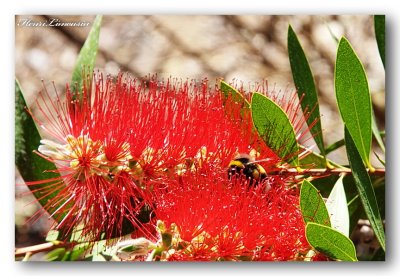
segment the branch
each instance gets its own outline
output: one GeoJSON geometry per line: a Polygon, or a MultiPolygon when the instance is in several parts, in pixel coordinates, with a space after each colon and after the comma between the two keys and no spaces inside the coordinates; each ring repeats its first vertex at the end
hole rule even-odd
{"type": "MultiPolygon", "coordinates": [[[[278,170],[275,174],[282,175],[299,175],[299,174],[315,176],[321,176],[333,174],[339,174],[343,173],[352,174],[352,170],[347,168],[337,168],[331,169],[327,168],[315,169],[303,169],[303,171],[299,171],[299,170],[295,168],[291,168],[285,169],[286,168],[278,170]]],[[[383,168],[378,168],[373,171],[373,172],[368,169],[367,170],[370,175],[386,176],[385,175],[385,169],[383,168]]]]}
{"type": "Polygon", "coordinates": [[[47,251],[57,248],[66,246],[66,243],[64,242],[57,241],[55,242],[49,242],[41,244],[31,246],[20,248],[16,248],[15,251],[15,257],[22,257],[26,255],[27,254],[32,254],[40,252],[47,251]]]}

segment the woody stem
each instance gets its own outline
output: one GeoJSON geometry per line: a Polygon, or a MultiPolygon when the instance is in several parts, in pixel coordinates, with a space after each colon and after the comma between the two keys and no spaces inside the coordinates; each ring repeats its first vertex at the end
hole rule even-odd
{"type": "Polygon", "coordinates": [[[20,248],[16,248],[15,251],[15,257],[20,257],[24,256],[29,253],[31,254],[40,252],[47,251],[60,247],[62,247],[66,245],[66,243],[58,241],[56,242],[49,242],[41,244],[31,246],[20,248]]]}
{"type": "MultiPolygon", "coordinates": [[[[334,174],[340,174],[344,173],[348,174],[352,174],[352,170],[348,168],[337,168],[331,169],[327,168],[315,169],[304,169],[300,171],[298,169],[294,168],[289,168],[287,169],[278,169],[280,170],[276,172],[276,174],[283,175],[297,175],[301,174],[315,176],[320,176],[334,174]]],[[[379,169],[375,169],[372,173],[368,168],[367,171],[370,175],[385,176],[385,169],[383,168],[377,168],[379,169]]]]}

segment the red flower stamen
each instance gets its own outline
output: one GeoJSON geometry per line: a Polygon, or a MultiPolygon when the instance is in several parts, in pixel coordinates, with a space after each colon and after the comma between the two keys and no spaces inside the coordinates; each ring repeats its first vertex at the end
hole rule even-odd
{"type": "MultiPolygon", "coordinates": [[[[262,164],[269,173],[280,160],[262,140],[253,129],[251,117],[242,114],[241,107],[223,99],[219,89],[210,89],[206,80],[200,83],[170,79],[163,83],[152,77],[146,82],[128,78],[121,74],[114,80],[108,76],[105,80],[101,74],[95,74],[92,82],[86,80],[82,91],[72,92],[67,85],[65,101],[58,94],[53,102],[45,89],[37,103],[43,119],[33,118],[51,136],[41,141],[39,155],[55,163],[61,175],[56,178],[28,183],[28,185],[46,184],[58,194],[50,200],[44,208],[51,206],[55,208],[51,216],[62,217],[56,228],[68,233],[82,225],[82,238],[93,241],[103,238],[107,239],[123,234],[127,224],[154,240],[154,229],[145,224],[160,219],[169,226],[176,224],[182,244],[174,253],[168,253],[168,259],[186,258],[190,259],[237,260],[241,259],[264,260],[294,259],[297,253],[307,247],[303,234],[304,227],[298,208],[298,195],[295,190],[287,189],[281,178],[270,176],[257,185],[250,185],[249,180],[241,176],[228,177],[227,169],[231,160],[239,153],[251,153],[258,159],[266,159],[262,164]],[[151,217],[151,209],[156,217],[151,217]]],[[[299,110],[292,104],[288,104],[287,110],[299,110]]]]}
{"type": "Polygon", "coordinates": [[[309,246],[305,239],[304,232],[304,223],[299,208],[299,196],[297,191],[293,189],[287,189],[279,177],[269,177],[267,181],[272,189],[266,189],[267,182],[254,187],[239,178],[229,181],[225,174],[218,173],[215,167],[214,170],[199,174],[194,173],[182,176],[177,179],[165,179],[155,191],[155,210],[156,218],[164,222],[168,230],[173,224],[176,228],[173,232],[176,242],[163,257],[167,260],[209,260],[256,260],[260,261],[269,260],[295,260],[301,252],[308,250],[309,246]]]}

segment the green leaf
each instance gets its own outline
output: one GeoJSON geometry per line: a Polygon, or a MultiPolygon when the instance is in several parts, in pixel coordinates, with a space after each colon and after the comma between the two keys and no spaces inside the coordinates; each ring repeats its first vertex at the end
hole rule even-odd
{"type": "Polygon", "coordinates": [[[283,110],[278,105],[268,98],[261,94],[254,92],[252,98],[251,105],[252,117],[254,125],[260,135],[265,142],[277,155],[283,159],[287,159],[287,162],[297,166],[299,164],[298,159],[299,146],[296,139],[296,135],[292,125],[289,119],[283,110]]]}
{"type": "Polygon", "coordinates": [[[374,154],[380,163],[385,167],[386,165],[385,160],[383,160],[375,151],[374,154]]]}
{"type": "MultiPolygon", "coordinates": [[[[306,166],[311,165],[313,169],[314,168],[325,168],[326,166],[326,159],[322,156],[314,152],[311,152],[304,157],[299,160],[300,167],[301,166],[306,166]]],[[[300,148],[303,148],[301,145],[300,148]]]]}
{"type": "Polygon", "coordinates": [[[100,29],[102,17],[101,15],[97,15],[93,23],[92,27],[88,36],[84,44],[81,49],[76,61],[75,66],[73,70],[71,86],[77,85],[78,90],[82,89],[83,83],[83,76],[82,72],[86,71],[87,74],[89,70],[90,75],[94,67],[98,50],[99,39],[100,29]]]}
{"type": "Polygon", "coordinates": [[[338,180],[339,176],[336,174],[332,174],[322,178],[318,178],[318,177],[312,180],[311,182],[315,188],[319,191],[320,195],[324,198],[327,198],[333,188],[334,184],[338,180]]]}
{"type": "Polygon", "coordinates": [[[250,104],[243,96],[243,95],[234,88],[225,82],[223,81],[221,81],[220,85],[220,89],[223,93],[224,98],[225,100],[229,98],[231,98],[233,102],[234,102],[241,105],[244,109],[248,109],[250,108],[250,104]]]}
{"type": "Polygon", "coordinates": [[[107,261],[106,256],[103,255],[103,252],[107,250],[106,243],[108,242],[105,240],[100,240],[94,244],[92,248],[85,257],[88,258],[89,258],[93,261],[107,261]]]}
{"type": "MultiPolygon", "coordinates": [[[[341,139],[333,143],[325,148],[325,153],[328,154],[336,150],[345,145],[345,143],[344,139],[341,139]]],[[[382,137],[385,137],[385,131],[379,131],[378,134],[380,138],[379,138],[382,142],[382,137]]],[[[374,130],[374,120],[372,126],[374,130]]],[[[384,145],[382,150],[384,151],[384,145]]],[[[333,162],[329,160],[327,160],[330,162],[333,162]]],[[[374,134],[375,136],[375,133],[374,134]]]]}
{"type": "Polygon", "coordinates": [[[89,244],[91,243],[82,243],[73,247],[73,249],[69,252],[68,259],[65,260],[71,261],[75,261],[80,259],[84,257],[84,255],[89,249],[91,245],[89,244]]]}
{"type": "MultiPolygon", "coordinates": [[[[321,155],[317,153],[313,152],[310,152],[300,159],[299,160],[300,166],[304,167],[321,168],[326,168],[327,164],[328,163],[332,165],[334,167],[341,167],[341,166],[321,155]]],[[[301,145],[299,145],[299,146],[302,151],[302,152],[309,151],[308,149],[301,145]]]]}
{"type": "Polygon", "coordinates": [[[373,187],[368,173],[365,168],[360,155],[356,147],[356,145],[350,133],[345,126],[345,139],[347,154],[355,183],[362,203],[364,207],[365,212],[369,220],[377,238],[383,249],[385,250],[385,234],[380,214],[378,205],[373,187]]]}
{"type": "Polygon", "coordinates": [[[380,133],[377,125],[374,111],[372,111],[372,131],[375,138],[375,139],[382,150],[385,154],[385,146],[380,133]]]}
{"type": "Polygon", "coordinates": [[[357,261],[356,252],[353,242],[347,237],[341,233],[329,227],[311,222],[307,223],[306,230],[306,237],[309,244],[313,246],[317,251],[321,252],[331,258],[336,260],[347,261],[357,261]]]}
{"type": "Polygon", "coordinates": [[[331,192],[326,202],[326,207],[327,207],[333,229],[337,230],[349,238],[349,213],[347,203],[346,196],[343,184],[343,179],[344,175],[342,175],[336,183],[331,192]]]}
{"type": "Polygon", "coordinates": [[[319,106],[317,93],[312,72],[305,54],[296,34],[289,24],[288,33],[288,54],[294,82],[296,86],[299,99],[301,99],[304,93],[304,97],[301,102],[301,106],[304,113],[308,113],[307,123],[309,126],[313,125],[310,132],[314,135],[314,139],[322,155],[325,156],[325,151],[322,130],[321,126],[319,106]]]}
{"type": "Polygon", "coordinates": [[[325,150],[326,154],[328,154],[338,149],[343,146],[344,146],[345,142],[344,144],[344,139],[340,139],[342,140],[339,140],[335,142],[328,146],[325,150]]]}
{"type": "Polygon", "coordinates": [[[319,192],[309,181],[305,180],[302,183],[300,193],[300,206],[305,223],[312,222],[328,226],[331,226],[331,224],[327,208],[326,207],[324,201],[319,192]]]}
{"type": "Polygon", "coordinates": [[[227,113],[227,115],[232,117],[235,115],[233,110],[238,110],[235,108],[239,107],[240,109],[240,114],[242,119],[247,120],[250,118],[250,103],[244,98],[242,94],[233,87],[221,80],[220,85],[220,89],[222,93],[225,110],[227,113]],[[236,105],[236,107],[232,106],[230,105],[236,105]],[[226,103],[229,102],[229,104],[226,103]]]}
{"type": "MultiPolygon", "coordinates": [[[[15,163],[21,175],[25,182],[29,182],[42,180],[60,177],[59,173],[55,173],[56,169],[55,165],[36,154],[33,151],[39,148],[41,137],[31,116],[26,111],[26,105],[22,90],[18,81],[15,79],[15,163]]],[[[57,190],[64,186],[64,183],[52,184],[52,188],[46,183],[30,185],[27,186],[33,193],[36,198],[49,214],[51,214],[64,203],[62,201],[56,206],[48,205],[49,201],[57,195],[57,190]]],[[[61,214],[53,216],[56,221],[60,221],[62,218],[61,214]]]]}
{"type": "Polygon", "coordinates": [[[384,66],[385,68],[385,15],[374,15],[374,19],[375,35],[381,59],[384,66]]]}
{"type": "Polygon", "coordinates": [[[64,248],[57,248],[53,250],[46,254],[45,259],[48,261],[61,261],[66,253],[66,249],[64,248]]]}
{"type": "Polygon", "coordinates": [[[371,120],[372,116],[371,97],[369,91],[367,80],[363,66],[347,40],[344,36],[340,41],[337,53],[335,72],[335,84],[336,96],[341,116],[355,142],[356,147],[366,165],[371,168],[369,160],[372,136],[372,129],[371,120]]]}

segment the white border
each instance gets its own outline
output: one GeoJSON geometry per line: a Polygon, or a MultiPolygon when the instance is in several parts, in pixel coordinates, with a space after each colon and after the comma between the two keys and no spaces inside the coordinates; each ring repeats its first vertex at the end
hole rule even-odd
{"type": "Polygon", "coordinates": [[[70,0],[66,1],[20,0],[3,3],[0,13],[0,34],[1,40],[0,60],[3,66],[0,75],[1,94],[0,106],[1,130],[0,134],[1,182],[1,192],[0,261],[4,265],[1,270],[8,275],[70,275],[78,273],[84,275],[116,275],[146,273],[162,275],[186,275],[194,272],[218,274],[226,273],[233,274],[257,273],[282,275],[288,273],[295,275],[304,275],[315,272],[325,275],[336,275],[340,273],[359,273],[371,275],[392,274],[399,268],[398,239],[399,232],[398,223],[399,200],[397,199],[399,188],[399,164],[395,162],[395,156],[399,156],[398,145],[399,138],[398,133],[399,88],[398,54],[399,44],[399,10],[394,0],[371,1],[367,0],[359,1],[339,0],[331,1],[311,0],[291,1],[287,0],[271,1],[254,0],[238,1],[218,1],[204,0],[200,1],[162,0],[130,1],[123,0],[101,1],[82,1],[70,0]],[[14,23],[14,14],[387,14],[387,20],[387,79],[387,140],[388,146],[387,161],[388,165],[387,190],[387,261],[383,263],[340,264],[336,263],[307,264],[291,263],[251,263],[241,264],[223,263],[197,264],[193,263],[179,264],[131,264],[63,263],[43,263],[39,264],[14,262],[13,254],[14,246],[14,167],[13,163],[14,157],[14,23]]]}

